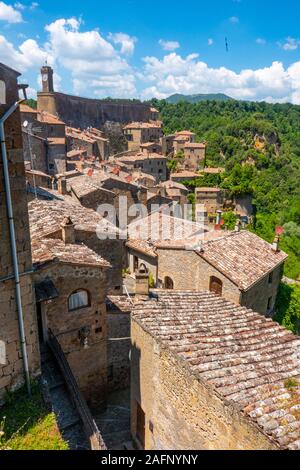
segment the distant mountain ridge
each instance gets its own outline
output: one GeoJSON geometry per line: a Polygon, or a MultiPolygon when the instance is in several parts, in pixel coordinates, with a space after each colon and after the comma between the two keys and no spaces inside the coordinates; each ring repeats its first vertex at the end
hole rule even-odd
{"type": "Polygon", "coordinates": [[[167,98],[166,99],[167,102],[171,104],[176,104],[183,101],[191,103],[197,103],[201,101],[209,100],[222,101],[227,101],[232,100],[234,99],[222,93],[218,93],[216,94],[196,94],[190,95],[178,94],[174,94],[167,98]]]}

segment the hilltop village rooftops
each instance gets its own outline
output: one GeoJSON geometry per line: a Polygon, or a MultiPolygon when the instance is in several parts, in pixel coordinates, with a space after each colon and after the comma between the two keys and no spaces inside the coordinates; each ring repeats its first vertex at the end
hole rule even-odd
{"type": "Polygon", "coordinates": [[[167,180],[167,181],[161,183],[161,186],[166,188],[169,189],[176,189],[180,190],[185,193],[188,194],[189,190],[182,184],[171,180],[167,180]]]}
{"type": "Polygon", "coordinates": [[[260,279],[265,276],[277,266],[283,263],[287,256],[282,250],[275,251],[270,244],[251,232],[245,230],[238,232],[231,232],[226,236],[215,240],[211,240],[203,243],[201,250],[197,251],[199,255],[232,281],[239,289],[244,291],[248,289],[260,279]]]}
{"type": "Polygon", "coordinates": [[[204,149],[206,148],[206,144],[204,143],[200,143],[186,142],[185,144],[185,148],[200,149],[204,149]]]}
{"type": "Polygon", "coordinates": [[[40,200],[36,200],[30,201],[28,205],[29,215],[30,231],[32,239],[38,239],[50,236],[61,231],[61,225],[66,217],[71,217],[75,230],[82,231],[115,233],[115,235],[119,233],[119,229],[92,209],[88,209],[75,202],[71,202],[69,197],[67,201],[57,199],[48,201],[40,200]]]}
{"type": "Polygon", "coordinates": [[[184,131],[179,131],[174,134],[177,136],[194,136],[195,134],[194,132],[187,130],[182,130],[184,131]]]}
{"type": "Polygon", "coordinates": [[[100,191],[107,194],[112,196],[110,197],[115,197],[115,194],[111,191],[102,188],[100,184],[94,179],[94,180],[90,177],[86,175],[75,177],[69,180],[68,185],[78,198],[85,196],[92,193],[100,191]]]}
{"type": "Polygon", "coordinates": [[[23,113],[27,113],[38,114],[38,111],[37,110],[32,108],[26,104],[25,103],[21,103],[20,106],[20,112],[23,113]]]}
{"type": "Polygon", "coordinates": [[[31,244],[33,264],[37,267],[41,267],[46,264],[57,261],[68,264],[74,264],[78,265],[91,266],[111,267],[110,263],[105,260],[95,252],[82,243],[66,244],[62,240],[55,238],[54,239],[48,238],[44,238],[40,239],[33,239],[31,244]]]}
{"type": "Polygon", "coordinates": [[[36,115],[36,119],[40,122],[42,122],[48,124],[53,124],[53,125],[57,124],[64,125],[65,123],[57,116],[49,113],[45,111],[39,111],[30,107],[26,104],[22,103],[20,105],[20,112],[23,113],[30,113],[36,115]]]}
{"type": "Polygon", "coordinates": [[[65,125],[65,123],[56,116],[45,111],[40,111],[42,112],[38,112],[38,119],[41,123],[42,122],[49,124],[54,124],[65,125]]]}
{"type": "Polygon", "coordinates": [[[142,129],[161,128],[162,126],[162,125],[161,121],[153,121],[149,122],[133,122],[128,124],[124,126],[124,129],[130,130],[131,129],[142,129]]]}
{"type": "Polygon", "coordinates": [[[200,192],[209,193],[216,193],[221,192],[221,189],[216,187],[199,187],[197,188],[196,189],[196,193],[200,192]]]}
{"type": "Polygon", "coordinates": [[[185,368],[199,381],[227,404],[232,406],[258,426],[265,435],[281,449],[300,450],[300,338],[271,320],[247,308],[238,306],[209,292],[189,292],[157,290],[153,292],[154,299],[141,302],[134,307],[131,314],[133,323],[135,322],[178,361],[185,368]],[[287,379],[294,379],[294,385],[290,386],[287,379]]]}
{"type": "Polygon", "coordinates": [[[129,238],[135,240],[137,239],[153,243],[157,241],[168,240],[186,240],[187,238],[199,236],[209,229],[200,224],[187,220],[178,217],[174,217],[164,213],[160,210],[152,213],[145,217],[134,221],[129,224],[128,229],[129,238]]]}
{"type": "Polygon", "coordinates": [[[117,159],[121,161],[121,163],[131,162],[142,161],[153,159],[158,159],[162,160],[167,161],[167,157],[157,153],[152,153],[146,154],[142,152],[139,152],[134,155],[124,156],[123,156],[117,159]]]}

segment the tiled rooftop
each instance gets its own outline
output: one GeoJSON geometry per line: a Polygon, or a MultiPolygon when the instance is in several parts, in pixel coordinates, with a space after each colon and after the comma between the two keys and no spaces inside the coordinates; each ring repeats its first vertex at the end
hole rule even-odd
{"type": "Polygon", "coordinates": [[[118,228],[111,224],[99,214],[93,210],[85,208],[78,203],[68,201],[68,202],[57,199],[53,201],[36,200],[30,201],[28,205],[31,237],[35,239],[43,238],[61,230],[61,224],[66,216],[71,218],[75,226],[75,230],[95,231],[100,230],[116,233],[118,233],[118,228]]]}
{"type": "Polygon", "coordinates": [[[206,148],[206,144],[204,143],[196,143],[188,142],[186,143],[185,144],[185,148],[195,148],[204,149],[206,148]]]}
{"type": "Polygon", "coordinates": [[[124,163],[128,162],[132,162],[141,161],[152,159],[158,159],[167,161],[167,158],[164,156],[160,154],[156,153],[149,153],[147,154],[140,152],[135,155],[124,156],[119,158],[118,160],[124,163]]]}
{"type": "Polygon", "coordinates": [[[152,242],[164,240],[180,240],[202,234],[207,229],[201,225],[191,221],[176,217],[173,217],[159,211],[152,213],[146,217],[131,222],[128,227],[129,238],[131,239],[148,240],[152,242]]]}
{"type": "Polygon", "coordinates": [[[198,253],[202,258],[212,265],[227,277],[242,290],[248,290],[253,284],[266,275],[278,265],[284,262],[287,256],[283,251],[274,251],[271,245],[253,233],[245,230],[238,232],[231,232],[224,237],[204,243],[202,246],[202,251],[198,253]]]}
{"type": "Polygon", "coordinates": [[[192,374],[224,400],[234,405],[252,421],[256,423],[269,438],[281,448],[300,450],[300,338],[271,320],[248,309],[233,304],[209,292],[185,292],[156,290],[157,299],[139,303],[133,310],[132,319],[173,354],[185,362],[192,374]],[[294,387],[289,386],[287,380],[292,378],[296,380],[294,387]]]}
{"type": "Polygon", "coordinates": [[[197,187],[195,191],[198,193],[198,192],[211,193],[217,193],[221,191],[221,189],[216,187],[197,187]]]}
{"type": "Polygon", "coordinates": [[[128,124],[124,126],[124,129],[137,129],[156,128],[160,128],[162,127],[162,123],[159,121],[152,121],[150,122],[133,122],[128,124]]]}
{"type": "Polygon", "coordinates": [[[40,111],[42,112],[38,112],[38,119],[41,123],[42,122],[49,124],[66,124],[56,116],[45,111],[40,111]]]}
{"type": "Polygon", "coordinates": [[[65,244],[62,240],[49,238],[47,239],[34,239],[31,241],[33,265],[42,265],[57,260],[64,263],[88,266],[93,266],[110,267],[111,264],[85,245],[77,243],[75,244],[65,244]]]}

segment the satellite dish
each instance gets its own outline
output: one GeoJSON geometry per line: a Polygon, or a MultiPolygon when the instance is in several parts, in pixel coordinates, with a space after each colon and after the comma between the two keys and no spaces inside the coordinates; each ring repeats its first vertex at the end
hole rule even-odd
{"type": "Polygon", "coordinates": [[[23,127],[26,128],[27,128],[29,123],[28,122],[26,119],[23,123],[23,127]]]}

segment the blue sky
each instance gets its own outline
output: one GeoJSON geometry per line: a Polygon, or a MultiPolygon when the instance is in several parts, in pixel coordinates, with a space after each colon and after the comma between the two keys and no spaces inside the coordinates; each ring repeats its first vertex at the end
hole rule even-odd
{"type": "Polygon", "coordinates": [[[133,0],[95,1],[31,1],[9,2],[0,1],[0,60],[22,72],[29,84],[32,97],[39,87],[38,79],[40,66],[47,60],[54,67],[56,88],[65,92],[100,98],[105,96],[150,98],[154,96],[161,98],[177,92],[188,94],[193,93],[224,92],[235,98],[300,103],[300,4],[295,0],[276,1],[264,0],[222,0],[176,2],[151,0],[151,2],[133,0]],[[229,51],[225,49],[225,37],[228,37],[229,51]]]}

